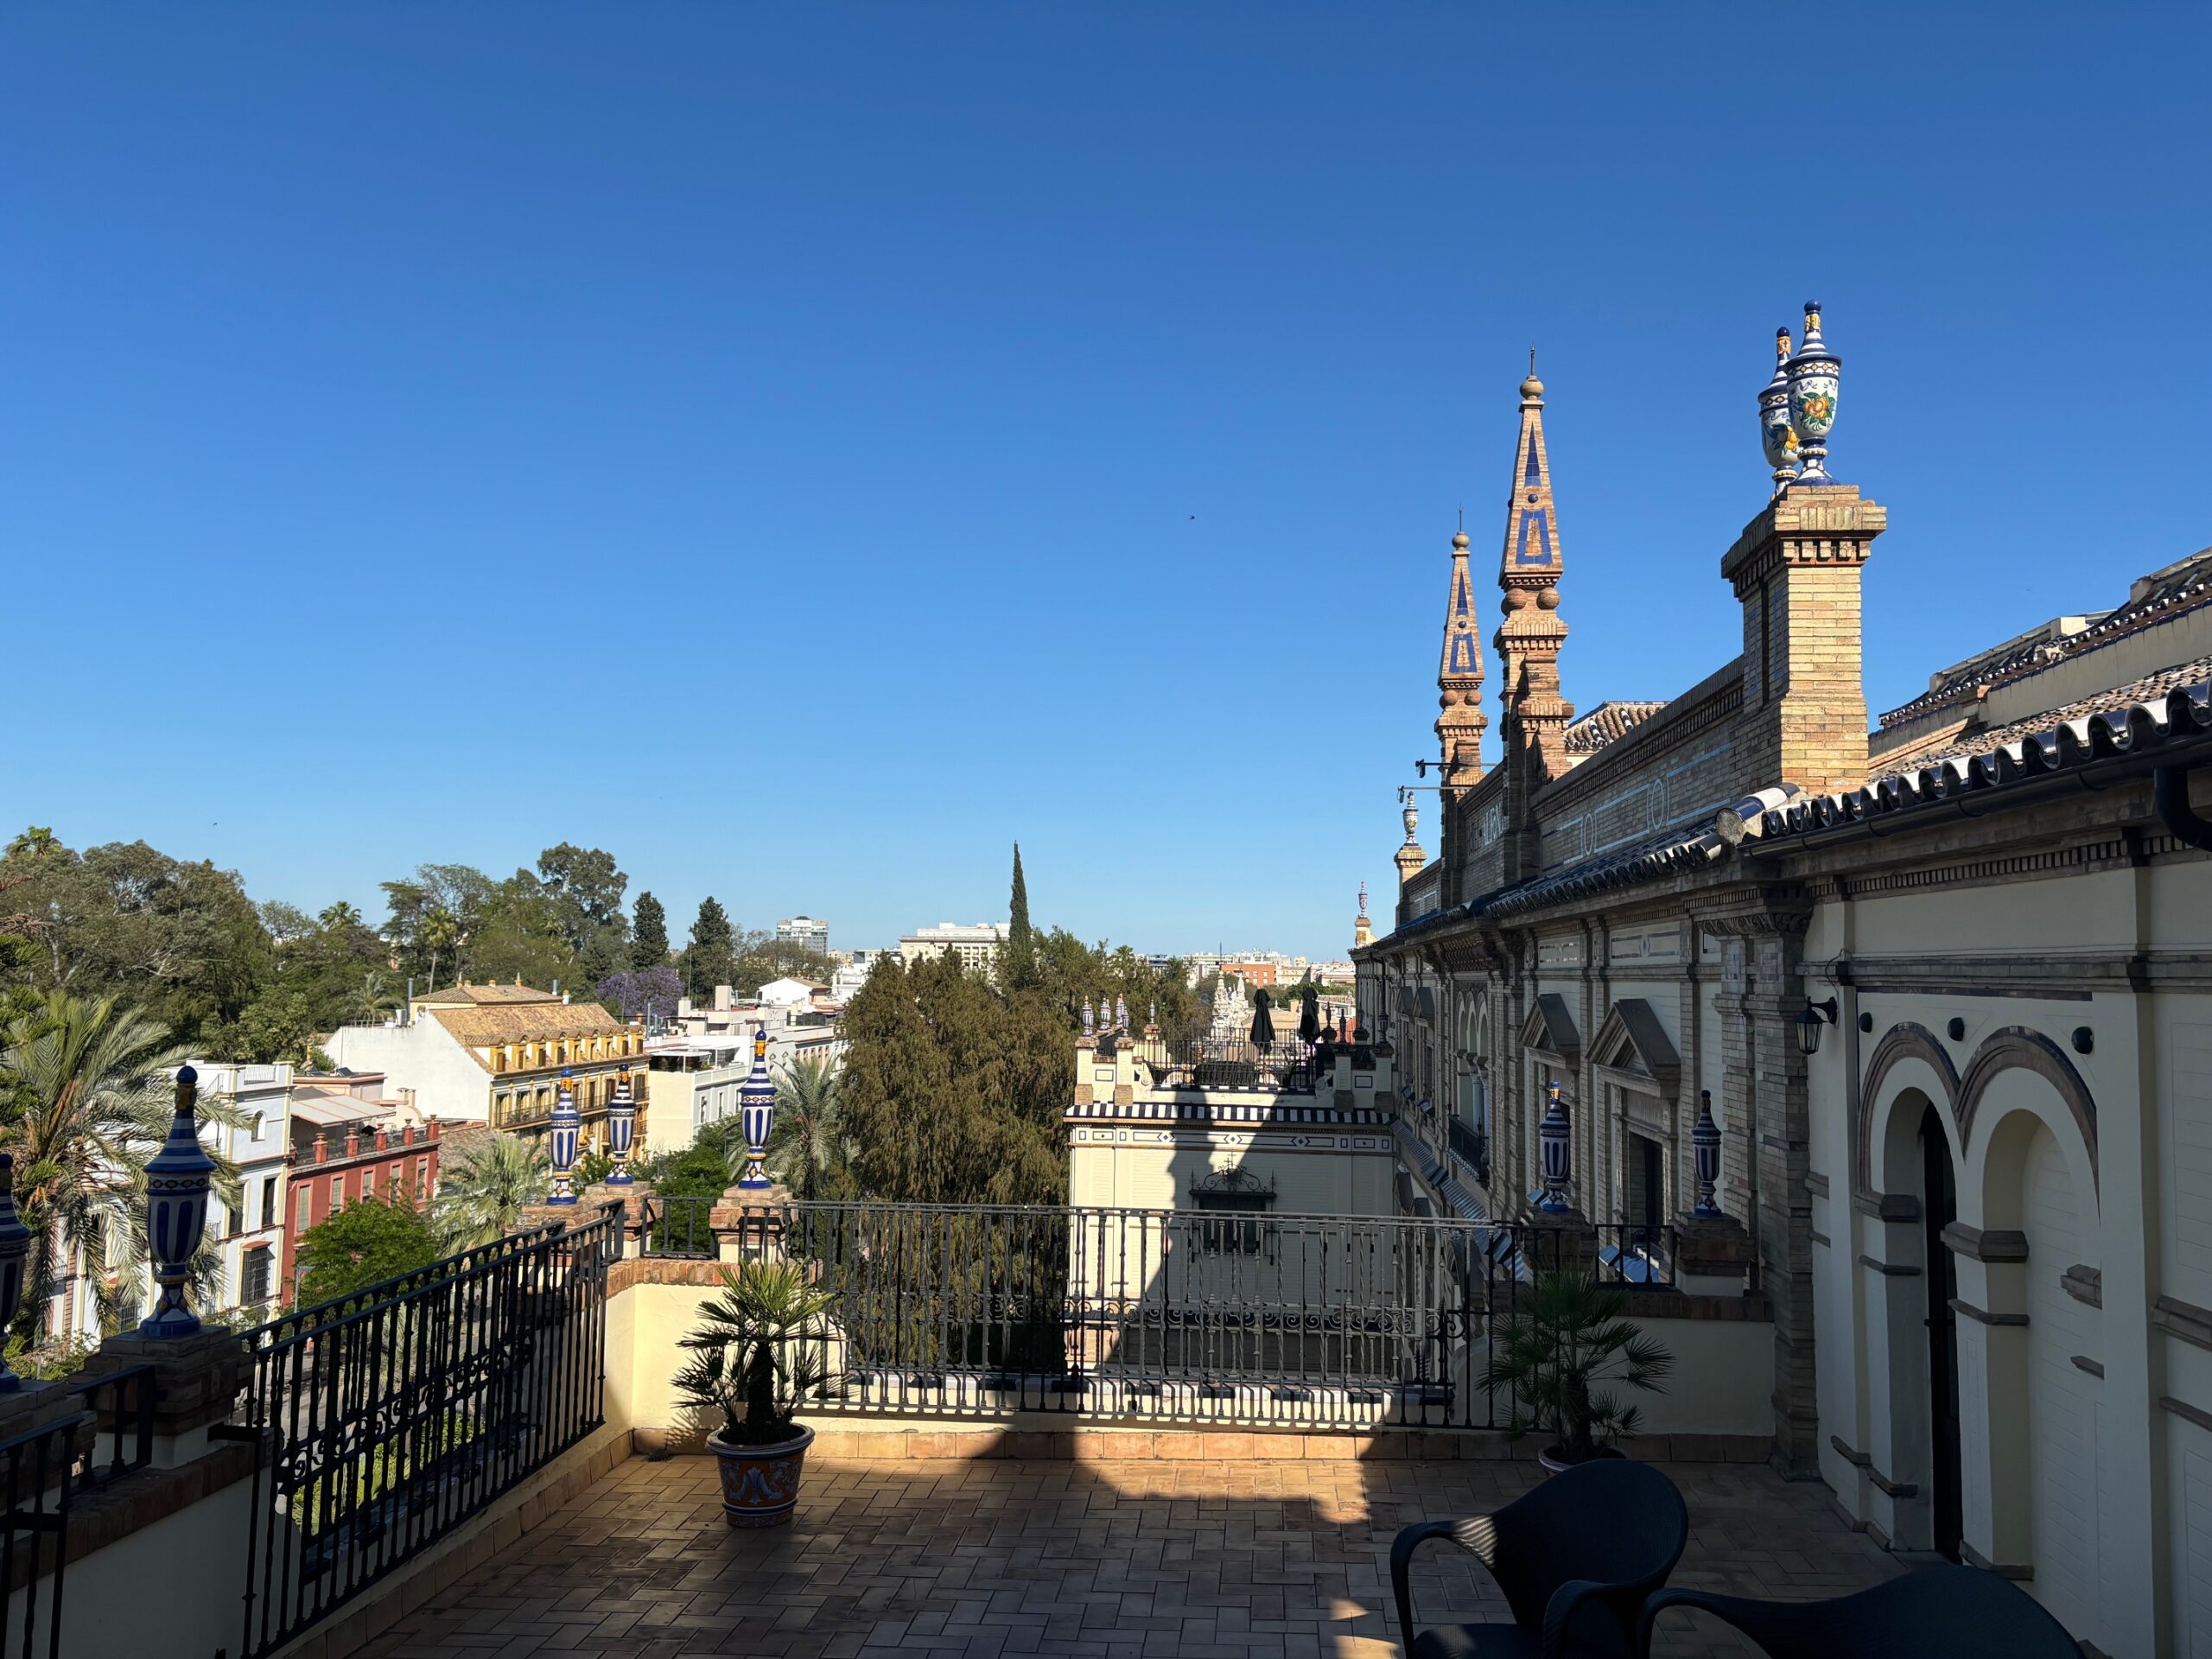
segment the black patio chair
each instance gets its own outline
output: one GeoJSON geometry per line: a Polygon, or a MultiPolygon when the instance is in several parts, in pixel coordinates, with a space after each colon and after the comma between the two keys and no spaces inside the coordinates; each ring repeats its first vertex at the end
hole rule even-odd
{"type": "Polygon", "coordinates": [[[1742,1599],[1685,1589],[1662,1589],[1647,1599],[1639,1622],[1637,1655],[1649,1656],[1658,1614],[1675,1607],[1700,1609],[1736,1627],[1775,1659],[1859,1659],[1872,1654],[1885,1659],[2079,1659],[2081,1649],[2062,1625],[2032,1598],[1996,1573],[1967,1566],[1923,1568],[1849,1596],[1813,1602],[1776,1602],[1742,1599]]]}
{"type": "Polygon", "coordinates": [[[1689,1524],[1683,1499],[1671,1480],[1650,1465],[1619,1459],[1593,1461],[1560,1472],[1491,1516],[1421,1523],[1401,1531],[1392,1546],[1391,1570],[1402,1640],[1408,1659],[1567,1659],[1573,1656],[1626,1656],[1631,1654],[1637,1618],[1648,1596],[1662,1586],[1685,1548],[1689,1524]],[[1415,1637],[1408,1573],[1414,1551],[1430,1539],[1447,1539],[1477,1556],[1503,1591],[1513,1617],[1512,1624],[1440,1625],[1415,1637]]]}

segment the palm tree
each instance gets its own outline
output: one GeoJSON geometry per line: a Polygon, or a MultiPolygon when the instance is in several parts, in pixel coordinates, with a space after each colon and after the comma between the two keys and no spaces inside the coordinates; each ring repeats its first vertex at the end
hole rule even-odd
{"type": "MultiPolygon", "coordinates": [[[[186,1057],[162,1025],[107,998],[81,999],[57,990],[8,1023],[0,1052],[0,1096],[12,1100],[0,1142],[16,1160],[16,1193],[32,1236],[15,1331],[33,1343],[41,1336],[48,1304],[61,1287],[64,1264],[72,1256],[95,1267],[94,1294],[102,1330],[112,1330],[143,1300],[146,1259],[144,1167],[166,1137],[174,1112],[168,1072],[186,1057]]],[[[237,1126],[243,1119],[228,1097],[211,1095],[200,1102],[201,1122],[237,1126]]],[[[193,1266],[202,1293],[211,1289],[220,1248],[207,1238],[193,1266]]],[[[218,1195],[234,1207],[237,1198],[235,1170],[218,1156],[218,1195]]]]}
{"type": "Polygon", "coordinates": [[[457,1251],[490,1243],[512,1230],[524,1208],[544,1201],[550,1186],[550,1166],[545,1142],[495,1132],[453,1164],[441,1169],[435,1217],[446,1249],[457,1251]]]}
{"type": "Polygon", "coordinates": [[[421,942],[429,949],[429,981],[430,989],[435,990],[438,955],[442,949],[454,944],[459,935],[459,924],[451,912],[442,906],[433,906],[423,918],[420,931],[421,942]]]}
{"type": "Polygon", "coordinates": [[[396,1006],[397,1000],[389,990],[385,974],[369,969],[365,975],[362,988],[357,995],[356,1009],[364,1023],[375,1024],[385,1011],[396,1006]]]}
{"type": "MultiPolygon", "coordinates": [[[[817,1197],[823,1178],[839,1176],[850,1160],[852,1147],[844,1128],[838,1072],[832,1064],[818,1057],[806,1055],[785,1065],[776,1078],[777,1108],[768,1149],[768,1164],[772,1176],[807,1200],[817,1197]]],[[[741,1135],[728,1147],[734,1170],[742,1164],[745,1153],[741,1135]]]]}

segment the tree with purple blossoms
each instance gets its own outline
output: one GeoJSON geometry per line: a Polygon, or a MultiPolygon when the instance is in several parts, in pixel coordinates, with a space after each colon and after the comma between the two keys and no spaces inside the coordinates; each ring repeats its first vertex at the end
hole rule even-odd
{"type": "Polygon", "coordinates": [[[598,982],[594,993],[605,1006],[627,1021],[646,1017],[648,1002],[659,1017],[672,1016],[677,1000],[683,994],[682,982],[675,970],[664,963],[609,975],[598,982]]]}

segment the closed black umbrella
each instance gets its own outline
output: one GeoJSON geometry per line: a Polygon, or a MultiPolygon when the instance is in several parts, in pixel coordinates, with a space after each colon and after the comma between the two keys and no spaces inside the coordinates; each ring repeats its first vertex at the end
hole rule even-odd
{"type": "Polygon", "coordinates": [[[1265,1050],[1272,1047],[1275,1040],[1275,1034],[1270,1012],[1270,999],[1263,988],[1256,993],[1254,1015],[1250,1031],[1250,1040],[1255,1047],[1265,1050]]]}
{"type": "Polygon", "coordinates": [[[1300,988],[1301,1009],[1298,1029],[1300,1040],[1309,1046],[1313,1043],[1320,1029],[1317,986],[1308,978],[1300,988]]]}

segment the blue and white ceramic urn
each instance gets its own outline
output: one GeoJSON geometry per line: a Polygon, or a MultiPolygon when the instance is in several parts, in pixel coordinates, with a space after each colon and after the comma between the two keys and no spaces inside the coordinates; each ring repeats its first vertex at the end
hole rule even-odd
{"type": "MultiPolygon", "coordinates": [[[[14,1158],[0,1154],[0,1332],[10,1326],[22,1301],[28,1250],[32,1232],[21,1218],[14,1196],[14,1158]]],[[[22,1380],[0,1355],[0,1394],[19,1390],[22,1380]]]]}
{"type": "Polygon", "coordinates": [[[1792,352],[1792,341],[1787,327],[1777,329],[1776,342],[1777,360],[1773,376],[1759,393],[1758,403],[1763,448],[1777,493],[1796,475],[1798,460],[1798,437],[1790,423],[1789,389],[1787,364],[1792,352]]]}
{"type": "Polygon", "coordinates": [[[1555,1081],[1547,1085],[1548,1106],[1539,1130],[1543,1175],[1542,1195],[1536,1206],[1539,1211],[1552,1214],[1564,1213],[1570,1208],[1566,1192],[1570,1173],[1570,1128],[1561,1099],[1560,1085],[1555,1081]]]}
{"type": "Polygon", "coordinates": [[[580,1138],[580,1119],[569,1071],[563,1071],[550,1116],[550,1180],[547,1203],[557,1205],[573,1205],[577,1200],[573,1171],[578,1155],[580,1138]]]}
{"type": "Polygon", "coordinates": [[[1717,1202],[1717,1185],[1719,1172],[1722,1136],[1712,1113],[1710,1090],[1700,1091],[1700,1110],[1692,1134],[1698,1189],[1693,1213],[1702,1217],[1716,1217],[1723,1213],[1717,1202]]]}
{"type": "Polygon", "coordinates": [[[606,1180],[608,1185],[626,1185],[633,1184],[630,1164],[635,1135],[636,1107],[626,1076],[615,1084],[608,1110],[608,1149],[614,1166],[606,1180]]]}
{"type": "Polygon", "coordinates": [[[754,1051],[752,1068],[740,1088],[741,1126],[747,1140],[746,1160],[737,1185],[747,1190],[764,1190],[772,1185],[766,1166],[766,1152],[772,1128],[776,1091],[766,1065],[767,1039],[765,1027],[756,1027],[753,1041],[754,1051]]]}
{"type": "Polygon", "coordinates": [[[192,1260],[203,1235],[214,1161],[200,1141],[196,1121],[196,1071],[188,1064],[176,1073],[175,1116],[165,1143],[146,1167],[149,1251],[153,1259],[156,1298],[153,1310],[137,1328],[140,1337],[165,1338],[185,1338],[199,1332],[201,1324],[188,1305],[187,1289],[192,1260]]]}
{"type": "Polygon", "coordinates": [[[1826,471],[1827,442],[1834,421],[1841,360],[1826,346],[1822,335],[1820,302],[1807,302],[1802,344],[1787,365],[1789,418],[1799,441],[1802,465],[1796,481],[1802,485],[1828,485],[1839,482],[1826,471]]]}

